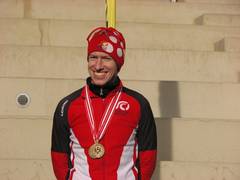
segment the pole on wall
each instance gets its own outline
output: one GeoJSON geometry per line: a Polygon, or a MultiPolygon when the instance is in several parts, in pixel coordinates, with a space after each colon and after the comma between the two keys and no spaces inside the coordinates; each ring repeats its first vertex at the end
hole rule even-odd
{"type": "Polygon", "coordinates": [[[116,0],[105,0],[106,6],[106,27],[111,27],[115,28],[116,26],[116,0]]]}

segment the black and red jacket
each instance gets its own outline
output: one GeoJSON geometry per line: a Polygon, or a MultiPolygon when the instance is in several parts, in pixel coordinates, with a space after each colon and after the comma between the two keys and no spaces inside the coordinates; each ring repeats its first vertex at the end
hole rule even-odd
{"type": "Polygon", "coordinates": [[[85,96],[84,87],[74,92],[60,101],[56,109],[54,116],[52,134],[52,142],[51,153],[54,172],[58,180],[63,180],[67,179],[74,180],[137,180],[150,180],[154,170],[156,161],[156,149],[157,145],[156,128],[151,108],[147,100],[140,94],[123,86],[119,78],[102,88],[92,84],[90,78],[86,79],[90,90],[90,96],[94,110],[95,120],[95,124],[97,128],[106,107],[111,99],[120,88],[122,88],[122,93],[113,116],[104,136],[99,142],[105,147],[105,155],[99,159],[92,159],[88,154],[89,147],[94,143],[87,117],[84,104],[85,96]]]}

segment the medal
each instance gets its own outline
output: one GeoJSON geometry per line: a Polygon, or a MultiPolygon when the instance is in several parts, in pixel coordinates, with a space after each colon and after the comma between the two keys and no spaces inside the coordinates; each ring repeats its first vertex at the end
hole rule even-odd
{"type": "Polygon", "coordinates": [[[97,159],[103,157],[103,156],[105,152],[104,146],[102,144],[98,143],[95,143],[91,146],[90,147],[88,152],[90,157],[94,159],[97,159]]]}
{"type": "Polygon", "coordinates": [[[97,132],[96,130],[94,118],[94,113],[91,100],[89,96],[88,90],[88,86],[85,86],[85,93],[86,97],[85,102],[85,108],[88,119],[88,122],[90,127],[94,142],[94,144],[90,146],[89,150],[88,151],[89,156],[93,159],[97,159],[103,157],[105,153],[105,150],[103,145],[99,143],[105,133],[111,119],[113,115],[120,97],[121,93],[121,89],[119,90],[111,100],[104,113],[101,119],[98,130],[97,132]]]}

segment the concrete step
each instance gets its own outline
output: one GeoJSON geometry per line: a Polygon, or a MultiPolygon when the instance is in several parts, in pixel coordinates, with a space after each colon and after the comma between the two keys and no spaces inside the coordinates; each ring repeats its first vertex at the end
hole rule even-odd
{"type": "Polygon", "coordinates": [[[240,0],[179,0],[179,2],[194,3],[206,3],[210,4],[208,3],[215,4],[236,4],[236,5],[240,4],[240,0]]]}
{"type": "MultiPolygon", "coordinates": [[[[122,31],[126,38],[127,44],[127,48],[156,49],[186,50],[207,51],[213,51],[215,43],[226,37],[240,37],[240,28],[232,27],[209,27],[193,25],[171,25],[163,24],[123,23],[119,23],[119,30],[122,31]]],[[[2,34],[0,37],[0,44],[23,45],[34,45],[55,46],[82,47],[86,46],[86,38],[91,29],[97,26],[104,26],[104,22],[84,21],[71,21],[39,20],[4,19],[0,19],[0,33],[2,34]]]]}
{"type": "Polygon", "coordinates": [[[1,17],[0,22],[0,34],[1,32],[0,40],[0,44],[5,44],[24,45],[40,45],[41,43],[41,33],[39,23],[40,22],[36,20],[24,19],[13,19],[15,18],[3,19],[1,17]]]}
{"type": "Polygon", "coordinates": [[[214,162],[225,162],[240,163],[240,144],[236,140],[240,138],[240,121],[221,120],[215,119],[216,120],[206,119],[195,119],[175,118],[171,119],[165,118],[167,119],[156,119],[158,138],[158,159],[162,161],[179,161],[214,162]]]}
{"type": "MultiPolygon", "coordinates": [[[[239,180],[240,165],[232,163],[209,163],[187,162],[181,162],[165,161],[163,162],[159,162],[156,167],[152,180],[167,180],[171,179],[180,180],[208,180],[210,179],[219,180],[223,179],[228,180],[239,180]]],[[[52,171],[51,163],[50,161],[34,160],[0,160],[0,178],[3,180],[30,179],[34,179],[43,180],[54,180],[55,178],[52,171]]]]}
{"type": "Polygon", "coordinates": [[[240,52],[240,38],[236,37],[229,37],[222,39],[222,40],[215,44],[215,50],[218,51],[234,52],[240,52]]]}
{"type": "Polygon", "coordinates": [[[28,160],[18,159],[0,159],[0,179],[3,180],[50,180],[54,180],[56,179],[53,174],[53,172],[50,160],[29,159],[28,160]]]}
{"type": "MultiPolygon", "coordinates": [[[[186,51],[151,50],[143,49],[129,49],[128,48],[124,67],[120,73],[120,76],[125,80],[149,80],[180,81],[203,82],[224,82],[239,83],[240,60],[239,62],[240,53],[211,52],[209,51],[202,52],[186,51]],[[142,73],[142,77],[138,75],[142,73]]],[[[20,46],[4,46],[0,46],[0,77],[40,78],[45,78],[78,79],[88,76],[86,56],[87,57],[85,48],[46,47],[20,46]]]]}
{"type": "Polygon", "coordinates": [[[18,18],[23,18],[24,16],[24,0],[17,0],[19,1],[11,0],[1,0],[0,3],[0,10],[1,8],[0,14],[0,18],[4,17],[11,18],[16,17],[14,18],[20,17],[18,18]]]}
{"type": "Polygon", "coordinates": [[[136,81],[128,81],[124,83],[131,88],[135,89],[139,91],[145,95],[149,100],[152,106],[155,117],[174,117],[197,118],[207,118],[211,119],[217,118],[222,119],[238,119],[240,116],[240,107],[236,101],[240,100],[239,92],[240,88],[239,84],[205,83],[178,82],[167,82],[159,81],[161,82],[154,81],[150,82],[136,81]]]}
{"type": "MultiPolygon", "coordinates": [[[[150,100],[155,117],[171,117],[196,118],[219,119],[240,119],[240,107],[239,103],[240,99],[239,93],[240,89],[240,84],[216,83],[179,82],[147,81],[124,81],[125,85],[138,91],[145,95],[150,100]]],[[[18,79],[0,78],[1,90],[0,115],[27,115],[48,116],[52,114],[58,101],[63,97],[85,84],[85,80],[65,80],[43,79],[18,79]],[[29,94],[31,98],[31,102],[28,108],[20,108],[16,104],[16,97],[20,92],[25,92],[29,94]]]]}
{"type": "Polygon", "coordinates": [[[209,163],[187,162],[181,162],[163,161],[165,162],[160,162],[156,168],[154,175],[153,180],[224,180],[239,180],[240,174],[240,164],[238,163],[232,163],[234,164],[226,163],[209,163]]]}
{"type": "MultiPolygon", "coordinates": [[[[228,119],[224,120],[196,119],[187,119],[181,118],[179,119],[156,119],[158,138],[158,160],[165,161],[174,161],[217,162],[240,163],[240,143],[236,140],[240,138],[240,120],[232,121],[228,119]]],[[[1,128],[0,137],[0,141],[2,145],[0,151],[0,159],[11,159],[34,160],[34,159],[45,160],[50,159],[50,155],[52,119],[46,119],[39,117],[28,119],[27,116],[13,119],[11,116],[7,118],[0,118],[1,128]]]]}
{"type": "Polygon", "coordinates": [[[230,27],[228,26],[235,27],[239,27],[240,25],[240,15],[236,15],[218,14],[204,14],[195,20],[195,23],[201,25],[219,26],[225,26],[230,27]]]}
{"type": "Polygon", "coordinates": [[[32,160],[36,159],[37,160],[50,160],[51,139],[51,135],[52,121],[49,120],[42,117],[38,117],[29,119],[28,117],[19,118],[11,119],[7,118],[0,118],[1,130],[1,135],[0,139],[1,145],[0,153],[1,151],[0,159],[13,159],[32,160]]]}
{"type": "Polygon", "coordinates": [[[150,22],[154,23],[177,24],[193,24],[195,19],[203,14],[210,13],[215,13],[222,14],[220,13],[231,14],[240,14],[240,5],[226,5],[212,4],[190,3],[163,3],[160,1],[148,1],[128,0],[124,1],[118,1],[117,8],[118,6],[117,13],[117,17],[118,21],[133,22],[144,22],[148,23],[150,22]]]}
{"type": "Polygon", "coordinates": [[[222,28],[212,26],[210,27],[201,26],[193,25],[174,25],[152,24],[130,24],[124,23],[119,25],[119,29],[125,34],[127,41],[127,47],[134,48],[159,49],[184,50],[207,51],[214,51],[214,44],[220,40],[225,37],[233,36],[240,37],[240,28],[220,27],[222,28]]]}
{"type": "MultiPolygon", "coordinates": [[[[138,22],[143,22],[179,24],[193,24],[195,19],[203,14],[215,13],[220,14],[240,14],[239,0],[197,0],[179,0],[191,3],[170,3],[170,0],[150,0],[146,1],[132,0],[122,0],[117,2],[117,21],[138,22]]],[[[60,19],[83,20],[105,21],[105,2],[96,0],[88,1],[81,0],[71,1],[60,0],[58,1],[44,1],[32,0],[28,1],[20,0],[17,1],[13,0],[2,0],[0,3],[0,18],[12,17],[19,18],[27,17],[25,18],[44,19],[60,19]]]]}
{"type": "MultiPolygon", "coordinates": [[[[225,5],[216,3],[209,4],[199,3],[170,3],[170,1],[164,0],[165,1],[151,0],[146,1],[132,0],[122,0],[117,2],[117,21],[134,22],[158,23],[181,24],[193,24],[194,20],[195,19],[203,14],[209,13],[228,14],[240,14],[240,5],[231,5],[231,0],[230,0],[228,6],[226,3],[225,5]]],[[[23,8],[25,7],[24,12],[25,17],[39,19],[60,19],[83,20],[95,20],[105,21],[105,5],[104,1],[95,0],[89,1],[82,0],[68,1],[63,0],[53,1],[42,1],[34,0],[28,1],[22,2],[23,0],[19,1],[25,5],[21,7],[23,8]]],[[[16,6],[13,2],[5,3],[9,6],[14,6],[12,7],[19,11],[18,16],[22,18],[22,9],[15,7],[16,6]]],[[[16,13],[0,13],[0,17],[16,16],[16,13]]]]}

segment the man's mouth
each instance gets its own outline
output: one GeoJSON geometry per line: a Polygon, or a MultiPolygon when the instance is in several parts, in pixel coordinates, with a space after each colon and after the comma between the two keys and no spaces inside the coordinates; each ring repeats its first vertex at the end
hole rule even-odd
{"type": "Polygon", "coordinates": [[[105,71],[101,70],[102,71],[92,71],[96,74],[105,74],[109,71],[105,71]]]}
{"type": "Polygon", "coordinates": [[[106,72],[96,72],[95,70],[94,75],[99,77],[104,76],[108,73],[106,72]]]}

